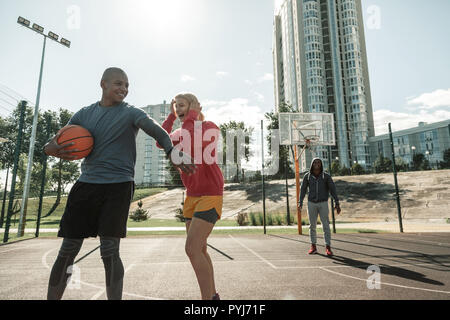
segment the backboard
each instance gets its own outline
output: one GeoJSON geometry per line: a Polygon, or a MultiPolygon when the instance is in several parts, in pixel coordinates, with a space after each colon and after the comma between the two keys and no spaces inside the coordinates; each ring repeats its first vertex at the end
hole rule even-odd
{"type": "Polygon", "coordinates": [[[310,140],[314,145],[333,146],[336,144],[335,139],[334,114],[330,113],[279,113],[280,145],[306,145],[306,140],[310,140]]]}

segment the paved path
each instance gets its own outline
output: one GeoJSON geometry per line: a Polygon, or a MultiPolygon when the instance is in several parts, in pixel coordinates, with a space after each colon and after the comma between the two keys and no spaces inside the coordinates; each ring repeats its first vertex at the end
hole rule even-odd
{"type": "MultiPolygon", "coordinates": [[[[336,224],[336,229],[346,229],[369,230],[378,231],[399,232],[399,226],[398,222],[372,222],[368,223],[340,223],[336,224]]],[[[450,223],[432,223],[410,222],[403,223],[404,232],[450,232],[450,223]]],[[[184,231],[186,227],[128,227],[127,231],[140,231],[144,232],[153,231],[184,231]]],[[[255,229],[264,229],[261,226],[223,227],[216,226],[214,230],[232,230],[255,229]]],[[[293,226],[267,226],[268,229],[297,229],[297,225],[293,226]]],[[[41,228],[40,233],[54,233],[58,232],[58,228],[41,228]]],[[[26,228],[25,233],[31,233],[35,232],[35,229],[31,228],[26,228]]],[[[17,229],[10,229],[10,233],[17,233],[17,229]]],[[[0,233],[4,232],[4,228],[0,228],[0,233]]],[[[321,228],[320,224],[317,228],[321,228]]]]}

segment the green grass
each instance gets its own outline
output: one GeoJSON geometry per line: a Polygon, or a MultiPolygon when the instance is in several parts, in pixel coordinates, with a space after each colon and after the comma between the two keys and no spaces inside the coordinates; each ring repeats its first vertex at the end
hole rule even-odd
{"type": "MultiPolygon", "coordinates": [[[[61,197],[60,205],[57,208],[49,217],[41,218],[41,228],[58,228],[60,220],[67,202],[67,194],[61,197]]],[[[39,198],[31,198],[28,202],[27,216],[26,223],[26,228],[36,228],[36,224],[39,201],[39,198]]],[[[144,189],[136,189],[133,199],[133,202],[152,195],[166,191],[168,188],[146,188],[144,189]]],[[[50,209],[53,205],[57,197],[43,197],[42,211],[41,215],[43,216],[48,213],[50,209]]],[[[20,213],[18,213],[11,218],[11,228],[18,228],[20,213]]],[[[9,200],[5,201],[5,212],[7,211],[9,200]]],[[[6,217],[4,221],[6,222],[6,217]]]]}
{"type": "Polygon", "coordinates": [[[166,188],[145,188],[143,189],[136,189],[134,193],[133,202],[150,196],[169,190],[166,188]]]}
{"type": "MultiPolygon", "coordinates": [[[[145,221],[139,222],[135,222],[130,219],[128,219],[127,227],[184,227],[185,223],[184,222],[180,222],[173,218],[173,220],[163,219],[154,219],[150,218],[150,219],[145,221]]],[[[217,221],[216,226],[238,226],[237,222],[234,220],[221,220],[217,221]]]]}

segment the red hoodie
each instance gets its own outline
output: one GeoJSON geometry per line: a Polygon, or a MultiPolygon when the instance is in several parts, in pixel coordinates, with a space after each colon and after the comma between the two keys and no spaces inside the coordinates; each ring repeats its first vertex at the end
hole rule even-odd
{"type": "MultiPolygon", "coordinates": [[[[202,196],[219,196],[223,195],[223,188],[224,184],[222,172],[217,164],[216,154],[217,144],[221,130],[211,121],[196,121],[198,114],[195,110],[190,110],[186,116],[181,128],[172,132],[173,124],[176,118],[174,114],[170,113],[166,120],[163,122],[162,127],[169,133],[174,146],[180,144],[185,139],[189,138],[184,136],[188,132],[190,136],[190,152],[189,149],[189,141],[182,143],[183,151],[192,157],[197,168],[194,174],[189,175],[179,170],[182,181],[187,191],[187,196],[197,197],[202,196]]],[[[157,143],[158,148],[162,147],[157,143]]]]}

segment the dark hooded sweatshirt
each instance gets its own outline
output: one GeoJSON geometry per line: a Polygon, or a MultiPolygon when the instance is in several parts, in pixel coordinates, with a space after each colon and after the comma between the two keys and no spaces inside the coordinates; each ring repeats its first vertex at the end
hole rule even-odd
{"type": "Polygon", "coordinates": [[[301,186],[299,201],[300,206],[302,207],[304,198],[306,194],[308,188],[309,188],[308,201],[316,203],[321,202],[328,201],[329,193],[333,197],[335,201],[337,206],[339,206],[339,200],[337,196],[336,189],[335,185],[330,175],[323,171],[323,161],[319,158],[314,158],[311,163],[309,172],[305,174],[301,186]],[[321,171],[317,178],[313,173],[313,162],[318,159],[321,163],[321,171]]]}

